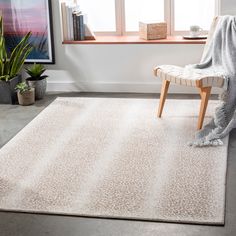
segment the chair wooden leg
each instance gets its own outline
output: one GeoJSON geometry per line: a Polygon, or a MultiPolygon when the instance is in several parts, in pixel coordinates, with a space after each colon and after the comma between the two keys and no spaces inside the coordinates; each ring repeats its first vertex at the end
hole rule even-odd
{"type": "Polygon", "coordinates": [[[163,109],[167,94],[170,82],[171,81],[163,80],[161,92],[159,104],[158,113],[158,117],[161,117],[163,109]]]}
{"type": "Polygon", "coordinates": [[[201,103],[200,110],[199,114],[198,123],[197,129],[199,130],[202,129],[204,119],[208,103],[209,98],[211,93],[211,87],[204,87],[200,88],[201,103]]]}

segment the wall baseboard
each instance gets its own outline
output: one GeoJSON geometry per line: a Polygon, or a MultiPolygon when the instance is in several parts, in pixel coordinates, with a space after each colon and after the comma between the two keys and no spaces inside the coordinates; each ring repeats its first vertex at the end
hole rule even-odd
{"type": "MultiPolygon", "coordinates": [[[[99,82],[95,83],[91,82],[82,82],[78,83],[65,81],[63,82],[52,81],[48,81],[48,86],[47,91],[52,92],[90,92],[119,93],[160,93],[161,88],[161,84],[159,83],[124,83],[120,82],[114,83],[99,82]]],[[[191,87],[180,86],[173,84],[171,84],[169,89],[169,93],[176,94],[197,94],[199,93],[198,89],[191,87]]],[[[219,94],[221,90],[216,88],[214,88],[212,92],[212,94],[219,94]]]]}
{"type": "Polygon", "coordinates": [[[50,92],[81,92],[81,89],[77,86],[75,82],[67,81],[63,82],[59,81],[61,82],[55,81],[48,81],[47,84],[47,91],[50,92]]]}

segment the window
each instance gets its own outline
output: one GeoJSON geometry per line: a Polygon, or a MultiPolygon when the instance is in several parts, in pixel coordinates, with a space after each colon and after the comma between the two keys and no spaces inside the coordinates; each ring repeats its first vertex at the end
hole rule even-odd
{"type": "Polygon", "coordinates": [[[188,30],[190,25],[199,25],[206,32],[209,28],[213,17],[218,14],[219,9],[218,5],[220,0],[98,0],[78,0],[82,11],[88,15],[88,22],[92,27],[93,30],[98,34],[109,34],[118,35],[137,34],[138,30],[138,22],[140,21],[151,22],[166,21],[168,26],[168,34],[184,34],[188,30]]]}

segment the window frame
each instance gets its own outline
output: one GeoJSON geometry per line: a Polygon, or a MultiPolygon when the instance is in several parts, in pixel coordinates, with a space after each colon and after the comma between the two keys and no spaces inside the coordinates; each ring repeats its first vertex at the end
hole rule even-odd
{"type": "MultiPolygon", "coordinates": [[[[138,35],[138,31],[134,31],[130,32],[125,30],[125,0],[114,0],[115,2],[115,11],[116,27],[116,31],[105,31],[101,32],[95,31],[96,35],[101,36],[125,36],[138,35]]],[[[164,19],[167,24],[167,35],[175,36],[178,35],[183,35],[189,32],[187,31],[175,31],[174,28],[174,1],[176,0],[164,0],[164,19]]],[[[215,0],[215,16],[219,15],[221,7],[221,0],[215,0]]],[[[204,35],[208,33],[208,31],[203,31],[204,35]]]]}

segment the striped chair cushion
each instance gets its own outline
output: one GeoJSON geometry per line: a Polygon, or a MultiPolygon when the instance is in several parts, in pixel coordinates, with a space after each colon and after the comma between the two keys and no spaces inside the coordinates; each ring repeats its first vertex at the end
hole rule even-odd
{"type": "Polygon", "coordinates": [[[163,80],[167,80],[174,83],[187,86],[196,87],[218,87],[220,88],[224,86],[225,79],[221,75],[217,75],[217,73],[212,73],[204,74],[199,72],[199,70],[185,68],[177,66],[171,65],[161,65],[163,66],[159,66],[154,69],[156,77],[157,76],[163,80]]]}

